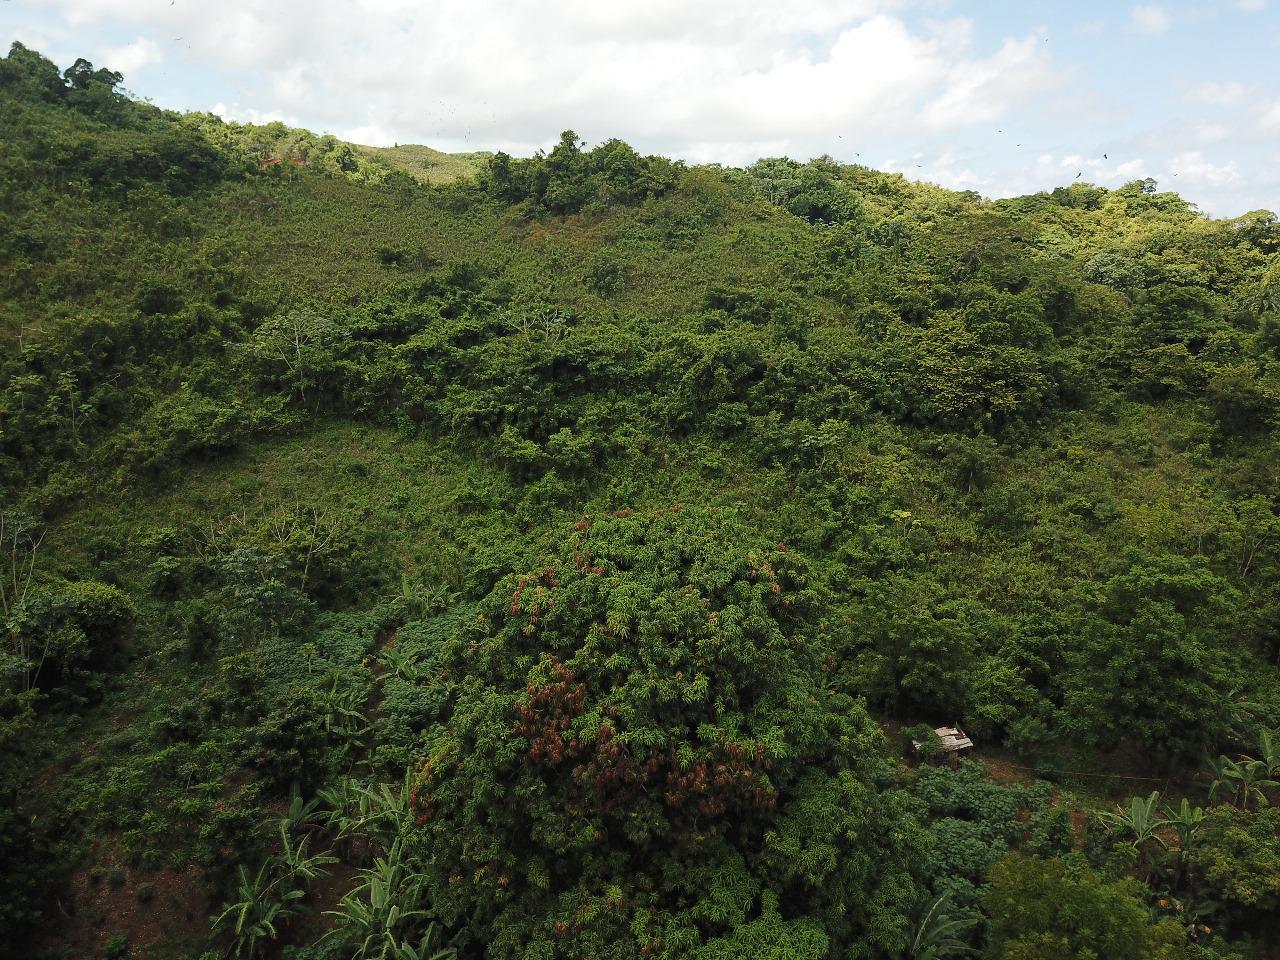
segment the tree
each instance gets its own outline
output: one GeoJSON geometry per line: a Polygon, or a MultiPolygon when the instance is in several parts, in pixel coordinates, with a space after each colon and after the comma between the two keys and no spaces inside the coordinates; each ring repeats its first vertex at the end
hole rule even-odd
{"type": "Polygon", "coordinates": [[[0,610],[7,621],[25,601],[33,583],[36,558],[46,532],[39,527],[31,516],[20,510],[0,510],[0,610]]]}
{"type": "Polygon", "coordinates": [[[1047,859],[1009,855],[991,869],[991,889],[982,903],[991,923],[986,956],[994,960],[1099,960],[1148,960],[1180,957],[1184,936],[1175,924],[1153,925],[1140,895],[1142,887],[1132,880],[1105,882],[1078,858],[1047,859]]]}
{"type": "Polygon", "coordinates": [[[337,323],[321,313],[307,309],[298,309],[269,317],[255,331],[250,347],[252,355],[265,365],[265,369],[289,382],[303,404],[308,404],[308,389],[319,404],[317,393],[337,367],[340,345],[348,335],[337,323]]]}
{"type": "Polygon", "coordinates": [[[104,663],[132,631],[138,613],[128,595],[115,586],[92,581],[50,583],[25,593],[4,624],[10,653],[15,659],[23,690],[33,689],[52,670],[65,679],[66,672],[95,662],[104,663]]]}
{"type": "Polygon", "coordinates": [[[447,924],[466,923],[497,958],[535,950],[547,956],[678,956],[742,928],[766,895],[802,907],[840,950],[860,941],[895,950],[905,945],[906,911],[916,898],[912,872],[918,834],[903,817],[899,795],[882,787],[883,737],[856,702],[825,689],[817,622],[818,594],[805,561],[787,548],[758,546],[734,516],[674,509],[582,522],[557,556],[527,575],[506,579],[494,589],[479,620],[453,640],[451,670],[457,703],[444,734],[420,771],[414,794],[432,899],[447,924]]]}
{"type": "Polygon", "coordinates": [[[1277,913],[1280,908],[1280,808],[1271,807],[1249,810],[1224,805],[1211,808],[1207,813],[1187,857],[1188,872],[1200,897],[1216,910],[1221,922],[1241,932],[1252,932],[1263,938],[1280,934],[1277,913]]]}

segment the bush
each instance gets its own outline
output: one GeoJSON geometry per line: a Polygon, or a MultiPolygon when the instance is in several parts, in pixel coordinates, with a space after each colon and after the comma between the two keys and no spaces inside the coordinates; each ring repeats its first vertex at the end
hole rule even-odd
{"type": "Polygon", "coordinates": [[[123,960],[128,954],[128,942],[127,935],[123,932],[116,932],[104,941],[102,949],[102,960],[123,960]]]}
{"type": "Polygon", "coordinates": [[[1080,860],[1008,856],[991,868],[991,889],[982,903],[991,921],[987,955],[994,960],[1098,960],[1148,960],[1186,956],[1184,934],[1174,922],[1153,925],[1142,899],[1143,888],[1133,879],[1106,883],[1080,860]]]}

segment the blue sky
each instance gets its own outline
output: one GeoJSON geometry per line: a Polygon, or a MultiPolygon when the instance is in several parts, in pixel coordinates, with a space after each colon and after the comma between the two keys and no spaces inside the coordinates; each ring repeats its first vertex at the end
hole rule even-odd
{"type": "Polygon", "coordinates": [[[484,0],[122,0],[3,0],[0,35],[24,42],[65,65],[79,55],[126,73],[126,87],[164,107],[214,111],[239,120],[277,119],[367,143],[419,142],[448,150],[499,149],[528,154],[570,127],[592,143],[617,135],[641,149],[696,161],[742,164],[763,155],[834,156],[995,197],[1029,192],[1079,180],[1111,186],[1149,175],[1220,217],[1280,204],[1280,0],[1212,0],[1150,3],[948,2],[944,0],[815,0],[790,6],[773,0],[542,0],[536,3],[484,0]]]}

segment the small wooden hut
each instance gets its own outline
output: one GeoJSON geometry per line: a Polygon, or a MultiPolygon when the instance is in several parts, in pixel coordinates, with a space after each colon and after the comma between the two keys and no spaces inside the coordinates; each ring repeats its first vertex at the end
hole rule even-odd
{"type": "MultiPolygon", "coordinates": [[[[956,726],[937,727],[934,731],[940,742],[940,756],[944,758],[949,765],[955,764],[956,760],[967,751],[973,748],[974,743],[957,724],[956,726]]],[[[923,745],[920,741],[912,740],[913,745],[916,751],[920,751],[923,745]]]]}

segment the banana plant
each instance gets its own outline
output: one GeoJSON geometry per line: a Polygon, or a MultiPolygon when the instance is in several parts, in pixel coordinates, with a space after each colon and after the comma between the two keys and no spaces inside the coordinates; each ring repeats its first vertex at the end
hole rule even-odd
{"type": "Polygon", "coordinates": [[[923,914],[904,955],[907,960],[939,960],[973,954],[977,952],[968,942],[967,937],[979,920],[976,916],[957,916],[950,913],[949,908],[950,893],[944,893],[931,902],[923,914]]]}
{"type": "Polygon", "coordinates": [[[1110,829],[1117,829],[1130,835],[1128,841],[1133,848],[1141,850],[1153,840],[1162,846],[1164,842],[1159,836],[1157,831],[1167,824],[1157,814],[1159,791],[1154,791],[1146,798],[1132,797],[1128,808],[1117,808],[1116,812],[1099,811],[1095,816],[1110,829]]]}
{"type": "Polygon", "coordinates": [[[396,678],[412,681],[420,680],[423,675],[420,659],[414,652],[401,645],[392,643],[383,648],[378,658],[386,674],[396,678]]]}
{"type": "Polygon", "coordinates": [[[296,911],[295,903],[305,895],[302,889],[281,889],[282,876],[270,877],[272,864],[268,861],[261,865],[256,874],[250,875],[243,865],[239,869],[236,902],[229,905],[213,922],[214,930],[227,929],[231,936],[230,955],[243,960],[254,960],[262,955],[267,944],[275,940],[279,934],[278,925],[288,920],[296,911]]]}
{"type": "Polygon", "coordinates": [[[313,881],[319,877],[327,874],[326,866],[338,862],[338,858],[327,852],[309,854],[308,849],[311,837],[306,834],[296,842],[291,842],[286,824],[282,819],[279,826],[281,849],[274,857],[282,869],[282,873],[296,883],[300,883],[304,890],[313,881]]]}
{"type": "Polygon", "coordinates": [[[440,945],[439,941],[442,937],[441,930],[436,923],[430,922],[416,943],[406,941],[399,943],[393,956],[395,960],[454,960],[458,955],[456,947],[451,944],[440,945]]]}
{"type": "Polygon", "coordinates": [[[433,953],[435,941],[434,924],[426,923],[430,914],[423,908],[423,879],[409,870],[405,864],[401,842],[397,838],[385,856],[377,858],[372,866],[361,871],[359,886],[341,899],[338,910],[326,911],[326,915],[334,918],[335,925],[330,936],[349,939],[356,945],[353,960],[439,960],[456,955],[450,947],[433,953]]]}
{"type": "Polygon", "coordinates": [[[1261,761],[1265,767],[1265,776],[1269,779],[1277,779],[1280,775],[1280,736],[1280,732],[1266,728],[1261,728],[1259,732],[1259,751],[1261,755],[1261,761]]]}
{"type": "Polygon", "coordinates": [[[304,898],[311,883],[328,872],[325,868],[338,860],[328,852],[313,854],[309,852],[310,836],[306,834],[297,841],[291,840],[289,819],[287,815],[278,821],[280,851],[268,857],[252,876],[243,865],[238,870],[237,897],[213,922],[214,930],[227,929],[232,937],[231,955],[248,960],[260,956],[266,944],[279,937],[278,925],[287,921],[296,911],[297,902],[304,898]]]}
{"type": "Polygon", "coordinates": [[[412,771],[406,770],[405,779],[397,786],[385,783],[369,786],[350,778],[340,780],[334,786],[318,790],[318,796],[326,808],[323,820],[326,827],[335,831],[339,839],[346,839],[357,835],[371,834],[389,843],[402,833],[413,818],[409,801],[412,771]]]}
{"type": "Polygon", "coordinates": [[[1196,834],[1206,816],[1204,809],[1198,806],[1193,806],[1184,796],[1178,808],[1166,805],[1164,811],[1166,822],[1177,834],[1179,842],[1179,849],[1184,852],[1189,849],[1193,842],[1196,834]]]}
{"type": "Polygon", "coordinates": [[[357,822],[356,814],[362,793],[362,788],[357,780],[347,777],[339,780],[331,786],[319,789],[317,793],[317,797],[324,809],[321,818],[322,825],[335,833],[340,838],[344,838],[352,832],[357,822]]]}
{"type": "Polygon", "coordinates": [[[1280,782],[1268,776],[1267,762],[1243,756],[1238,759],[1222,756],[1212,767],[1215,778],[1210,790],[1211,799],[1222,793],[1228,794],[1228,802],[1245,810],[1249,808],[1250,804],[1266,800],[1266,790],[1280,788],[1280,782]]]}
{"type": "Polygon", "coordinates": [[[288,829],[293,830],[316,823],[319,815],[320,801],[318,797],[304,803],[296,784],[291,787],[289,806],[281,819],[282,825],[288,829]]]}
{"type": "Polygon", "coordinates": [[[362,710],[363,704],[363,695],[359,689],[341,684],[342,674],[334,669],[330,674],[330,685],[322,693],[323,726],[326,732],[334,733],[347,740],[353,740],[363,735],[368,729],[368,724],[362,710]]]}
{"type": "Polygon", "coordinates": [[[362,788],[363,798],[361,809],[364,816],[363,825],[389,843],[400,837],[412,822],[413,815],[410,802],[412,771],[407,769],[404,778],[398,786],[385,783],[362,788]]]}

